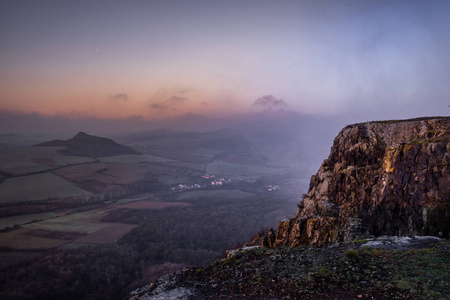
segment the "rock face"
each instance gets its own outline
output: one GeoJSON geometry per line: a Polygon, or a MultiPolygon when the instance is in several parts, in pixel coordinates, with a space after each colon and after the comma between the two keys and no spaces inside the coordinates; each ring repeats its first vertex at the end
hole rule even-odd
{"type": "Polygon", "coordinates": [[[450,117],[437,117],[395,121],[372,122],[352,125],[343,128],[335,139],[329,157],[324,161],[316,175],[312,176],[309,190],[300,204],[296,215],[293,219],[281,221],[276,231],[271,230],[257,241],[267,247],[281,246],[285,245],[294,246],[304,245],[323,246],[342,241],[348,241],[366,235],[396,235],[400,236],[429,235],[449,237],[450,225],[450,117]]]}

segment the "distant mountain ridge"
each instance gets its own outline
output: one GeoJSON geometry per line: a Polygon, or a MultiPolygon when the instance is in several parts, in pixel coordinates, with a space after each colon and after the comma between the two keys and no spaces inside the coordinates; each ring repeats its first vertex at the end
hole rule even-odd
{"type": "Polygon", "coordinates": [[[90,135],[84,132],[80,132],[73,137],[67,140],[54,140],[34,145],[37,146],[54,146],[67,147],[64,149],[58,152],[62,154],[72,156],[95,157],[104,157],[122,155],[143,155],[139,152],[130,147],[119,144],[111,139],[90,135]]]}

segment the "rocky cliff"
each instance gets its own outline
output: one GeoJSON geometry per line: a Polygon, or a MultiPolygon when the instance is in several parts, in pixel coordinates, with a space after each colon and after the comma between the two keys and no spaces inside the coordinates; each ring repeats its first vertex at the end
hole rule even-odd
{"type": "Polygon", "coordinates": [[[308,192],[303,199],[294,218],[280,222],[276,231],[272,230],[254,241],[267,247],[308,245],[315,246],[323,246],[342,241],[348,241],[366,235],[431,235],[449,237],[450,225],[450,117],[437,117],[395,121],[387,121],[363,123],[346,126],[336,137],[329,156],[323,163],[317,173],[312,176],[308,192]]]}

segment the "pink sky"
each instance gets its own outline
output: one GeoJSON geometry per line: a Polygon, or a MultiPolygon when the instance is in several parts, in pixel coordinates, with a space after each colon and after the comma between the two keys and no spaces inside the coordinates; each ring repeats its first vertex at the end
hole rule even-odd
{"type": "Polygon", "coordinates": [[[44,115],[63,115],[108,118],[124,118],[138,115],[146,119],[161,119],[187,113],[212,116],[251,112],[254,101],[265,94],[283,99],[290,109],[307,114],[330,116],[346,115],[355,120],[415,117],[423,115],[448,115],[450,66],[449,2],[403,1],[246,1],[97,1],[8,1],[3,3],[0,12],[0,110],[40,113],[44,115]]]}

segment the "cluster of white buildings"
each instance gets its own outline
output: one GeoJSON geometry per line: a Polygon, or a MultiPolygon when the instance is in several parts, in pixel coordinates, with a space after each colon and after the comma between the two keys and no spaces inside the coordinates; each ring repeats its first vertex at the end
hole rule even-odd
{"type": "Polygon", "coordinates": [[[231,183],[231,179],[227,178],[218,178],[216,179],[212,181],[211,180],[211,185],[218,186],[220,186],[227,183],[231,183]]]}
{"type": "Polygon", "coordinates": [[[264,185],[265,190],[269,192],[275,191],[280,189],[281,188],[277,185],[264,185]]]}
{"type": "Polygon", "coordinates": [[[189,190],[206,188],[208,186],[221,186],[228,183],[231,183],[232,179],[221,177],[223,178],[217,178],[213,175],[206,174],[202,174],[201,177],[203,179],[207,179],[212,180],[208,183],[204,183],[186,184],[178,184],[178,185],[171,188],[172,191],[182,191],[189,190]]]}
{"type": "Polygon", "coordinates": [[[198,189],[205,188],[205,185],[199,184],[195,183],[197,184],[180,184],[176,186],[171,188],[172,191],[181,191],[185,190],[198,189]]]}
{"type": "Polygon", "coordinates": [[[212,175],[205,173],[201,175],[201,178],[206,179],[214,179],[209,183],[213,186],[219,186],[223,185],[227,183],[231,183],[231,179],[222,177],[223,178],[216,178],[215,175],[212,175]]]}
{"type": "MultiPolygon", "coordinates": [[[[178,184],[178,185],[171,188],[172,191],[181,191],[197,189],[203,189],[208,187],[209,186],[220,186],[232,183],[232,179],[223,177],[217,177],[214,175],[212,175],[205,173],[200,176],[203,180],[203,182],[201,183],[189,184],[178,184]]],[[[276,185],[264,185],[264,190],[269,192],[276,191],[280,189],[280,186],[276,185]]],[[[254,182],[254,180],[244,180],[247,182],[254,182]]]]}
{"type": "Polygon", "coordinates": [[[206,179],[212,179],[216,177],[214,175],[210,175],[206,173],[204,174],[203,175],[202,173],[201,178],[206,179]]]}

